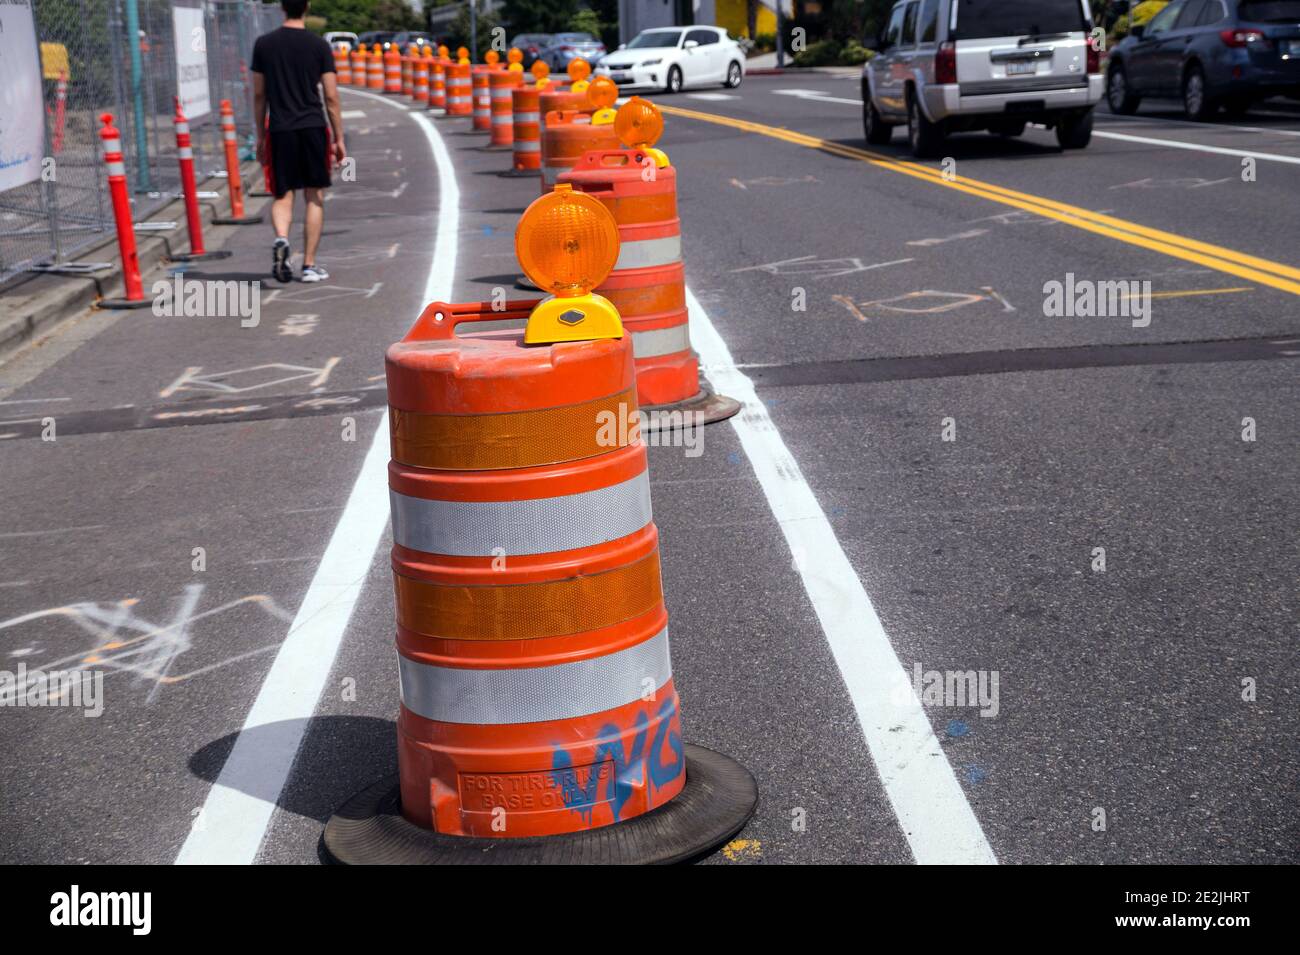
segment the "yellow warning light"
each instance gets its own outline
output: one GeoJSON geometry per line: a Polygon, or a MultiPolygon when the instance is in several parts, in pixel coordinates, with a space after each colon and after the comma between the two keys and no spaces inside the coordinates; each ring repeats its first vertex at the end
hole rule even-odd
{"type": "Polygon", "coordinates": [[[486,64],[490,66],[495,66],[499,61],[500,57],[498,52],[494,49],[490,49],[485,55],[484,59],[486,64]]]}
{"type": "Polygon", "coordinates": [[[575,83],[581,82],[587,79],[591,72],[591,66],[586,60],[580,57],[577,57],[570,61],[567,67],[567,73],[571,81],[575,83]]]}
{"type": "Polygon", "coordinates": [[[470,62],[469,57],[469,52],[468,48],[462,46],[457,49],[457,58],[459,64],[466,64],[470,62]]]}
{"type": "Polygon", "coordinates": [[[373,46],[373,54],[378,55],[382,55],[383,51],[383,46],[379,43],[375,43],[373,46]]]}
{"type": "Polygon", "coordinates": [[[445,59],[449,57],[449,48],[444,44],[437,47],[437,55],[442,58],[445,59]]]}
{"type": "Polygon", "coordinates": [[[618,96],[618,87],[612,80],[605,76],[596,76],[589,84],[586,91],[588,104],[593,110],[592,125],[609,125],[614,123],[616,114],[612,107],[618,96]]]}
{"type": "Polygon", "coordinates": [[[524,57],[523,51],[516,47],[512,47],[507,54],[507,58],[510,63],[521,63],[524,57]]]}
{"type": "Polygon", "coordinates": [[[661,150],[653,148],[663,133],[663,121],[661,112],[655,104],[638,96],[633,96],[617,110],[614,121],[616,135],[627,148],[642,149],[655,160],[657,166],[661,168],[669,166],[668,156],[661,150]]]}
{"type": "Polygon", "coordinates": [[[540,288],[553,293],[536,306],[529,318],[524,339],[526,345],[623,337],[623,330],[618,310],[606,299],[592,292],[607,276],[617,262],[620,247],[617,222],[603,203],[586,193],[575,192],[570,184],[560,183],[550,192],[533,201],[521,218],[515,233],[515,251],[524,273],[540,288]]]}

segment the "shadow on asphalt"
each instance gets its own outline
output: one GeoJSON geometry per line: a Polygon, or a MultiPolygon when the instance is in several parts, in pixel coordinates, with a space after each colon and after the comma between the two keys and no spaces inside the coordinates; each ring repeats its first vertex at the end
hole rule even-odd
{"type": "MultiPolygon", "coordinates": [[[[377,780],[397,773],[395,721],[362,716],[321,716],[306,720],[283,721],[247,729],[243,733],[249,743],[268,752],[283,748],[307,722],[306,731],[289,780],[282,794],[270,791],[264,779],[224,780],[240,791],[266,802],[277,802],[279,808],[323,824],[348,799],[377,780]]],[[[231,734],[207,744],[192,755],[187,765],[194,775],[210,782],[216,782],[240,734],[231,734]]]]}

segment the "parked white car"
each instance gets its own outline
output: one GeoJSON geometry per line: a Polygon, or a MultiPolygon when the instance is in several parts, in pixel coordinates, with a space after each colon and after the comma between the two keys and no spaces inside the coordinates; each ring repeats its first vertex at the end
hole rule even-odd
{"type": "Polygon", "coordinates": [[[643,31],[627,44],[601,58],[595,68],[595,74],[607,76],[621,87],[661,89],[674,94],[684,88],[720,84],[729,88],[739,87],[745,72],[745,54],[738,44],[729,37],[725,29],[713,26],[692,26],[688,27],[660,28],[643,31]]]}

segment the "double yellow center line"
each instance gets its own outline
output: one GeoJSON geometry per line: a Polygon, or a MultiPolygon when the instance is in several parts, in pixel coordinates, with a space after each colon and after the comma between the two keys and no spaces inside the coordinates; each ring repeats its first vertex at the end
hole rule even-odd
{"type": "Polygon", "coordinates": [[[855,160],[1022,210],[1100,235],[1167,255],[1300,296],[1300,269],[1082,208],[965,177],[948,177],[941,171],[916,162],[902,160],[794,131],[717,114],[660,105],[663,113],[725,126],[855,160]]]}

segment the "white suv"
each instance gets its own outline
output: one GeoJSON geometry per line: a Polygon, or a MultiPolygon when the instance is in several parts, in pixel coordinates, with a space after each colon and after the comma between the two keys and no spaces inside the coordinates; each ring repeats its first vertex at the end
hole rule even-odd
{"type": "Polygon", "coordinates": [[[873,145],[889,142],[894,125],[907,125],[912,150],[919,158],[936,156],[948,132],[984,129],[1006,136],[1020,135],[1029,121],[1054,128],[1062,149],[1086,148],[1091,138],[1093,107],[1103,98],[1104,80],[1087,0],[902,0],[894,5],[883,30],[871,46],[877,54],[864,65],[861,80],[866,140],[873,145]]]}

